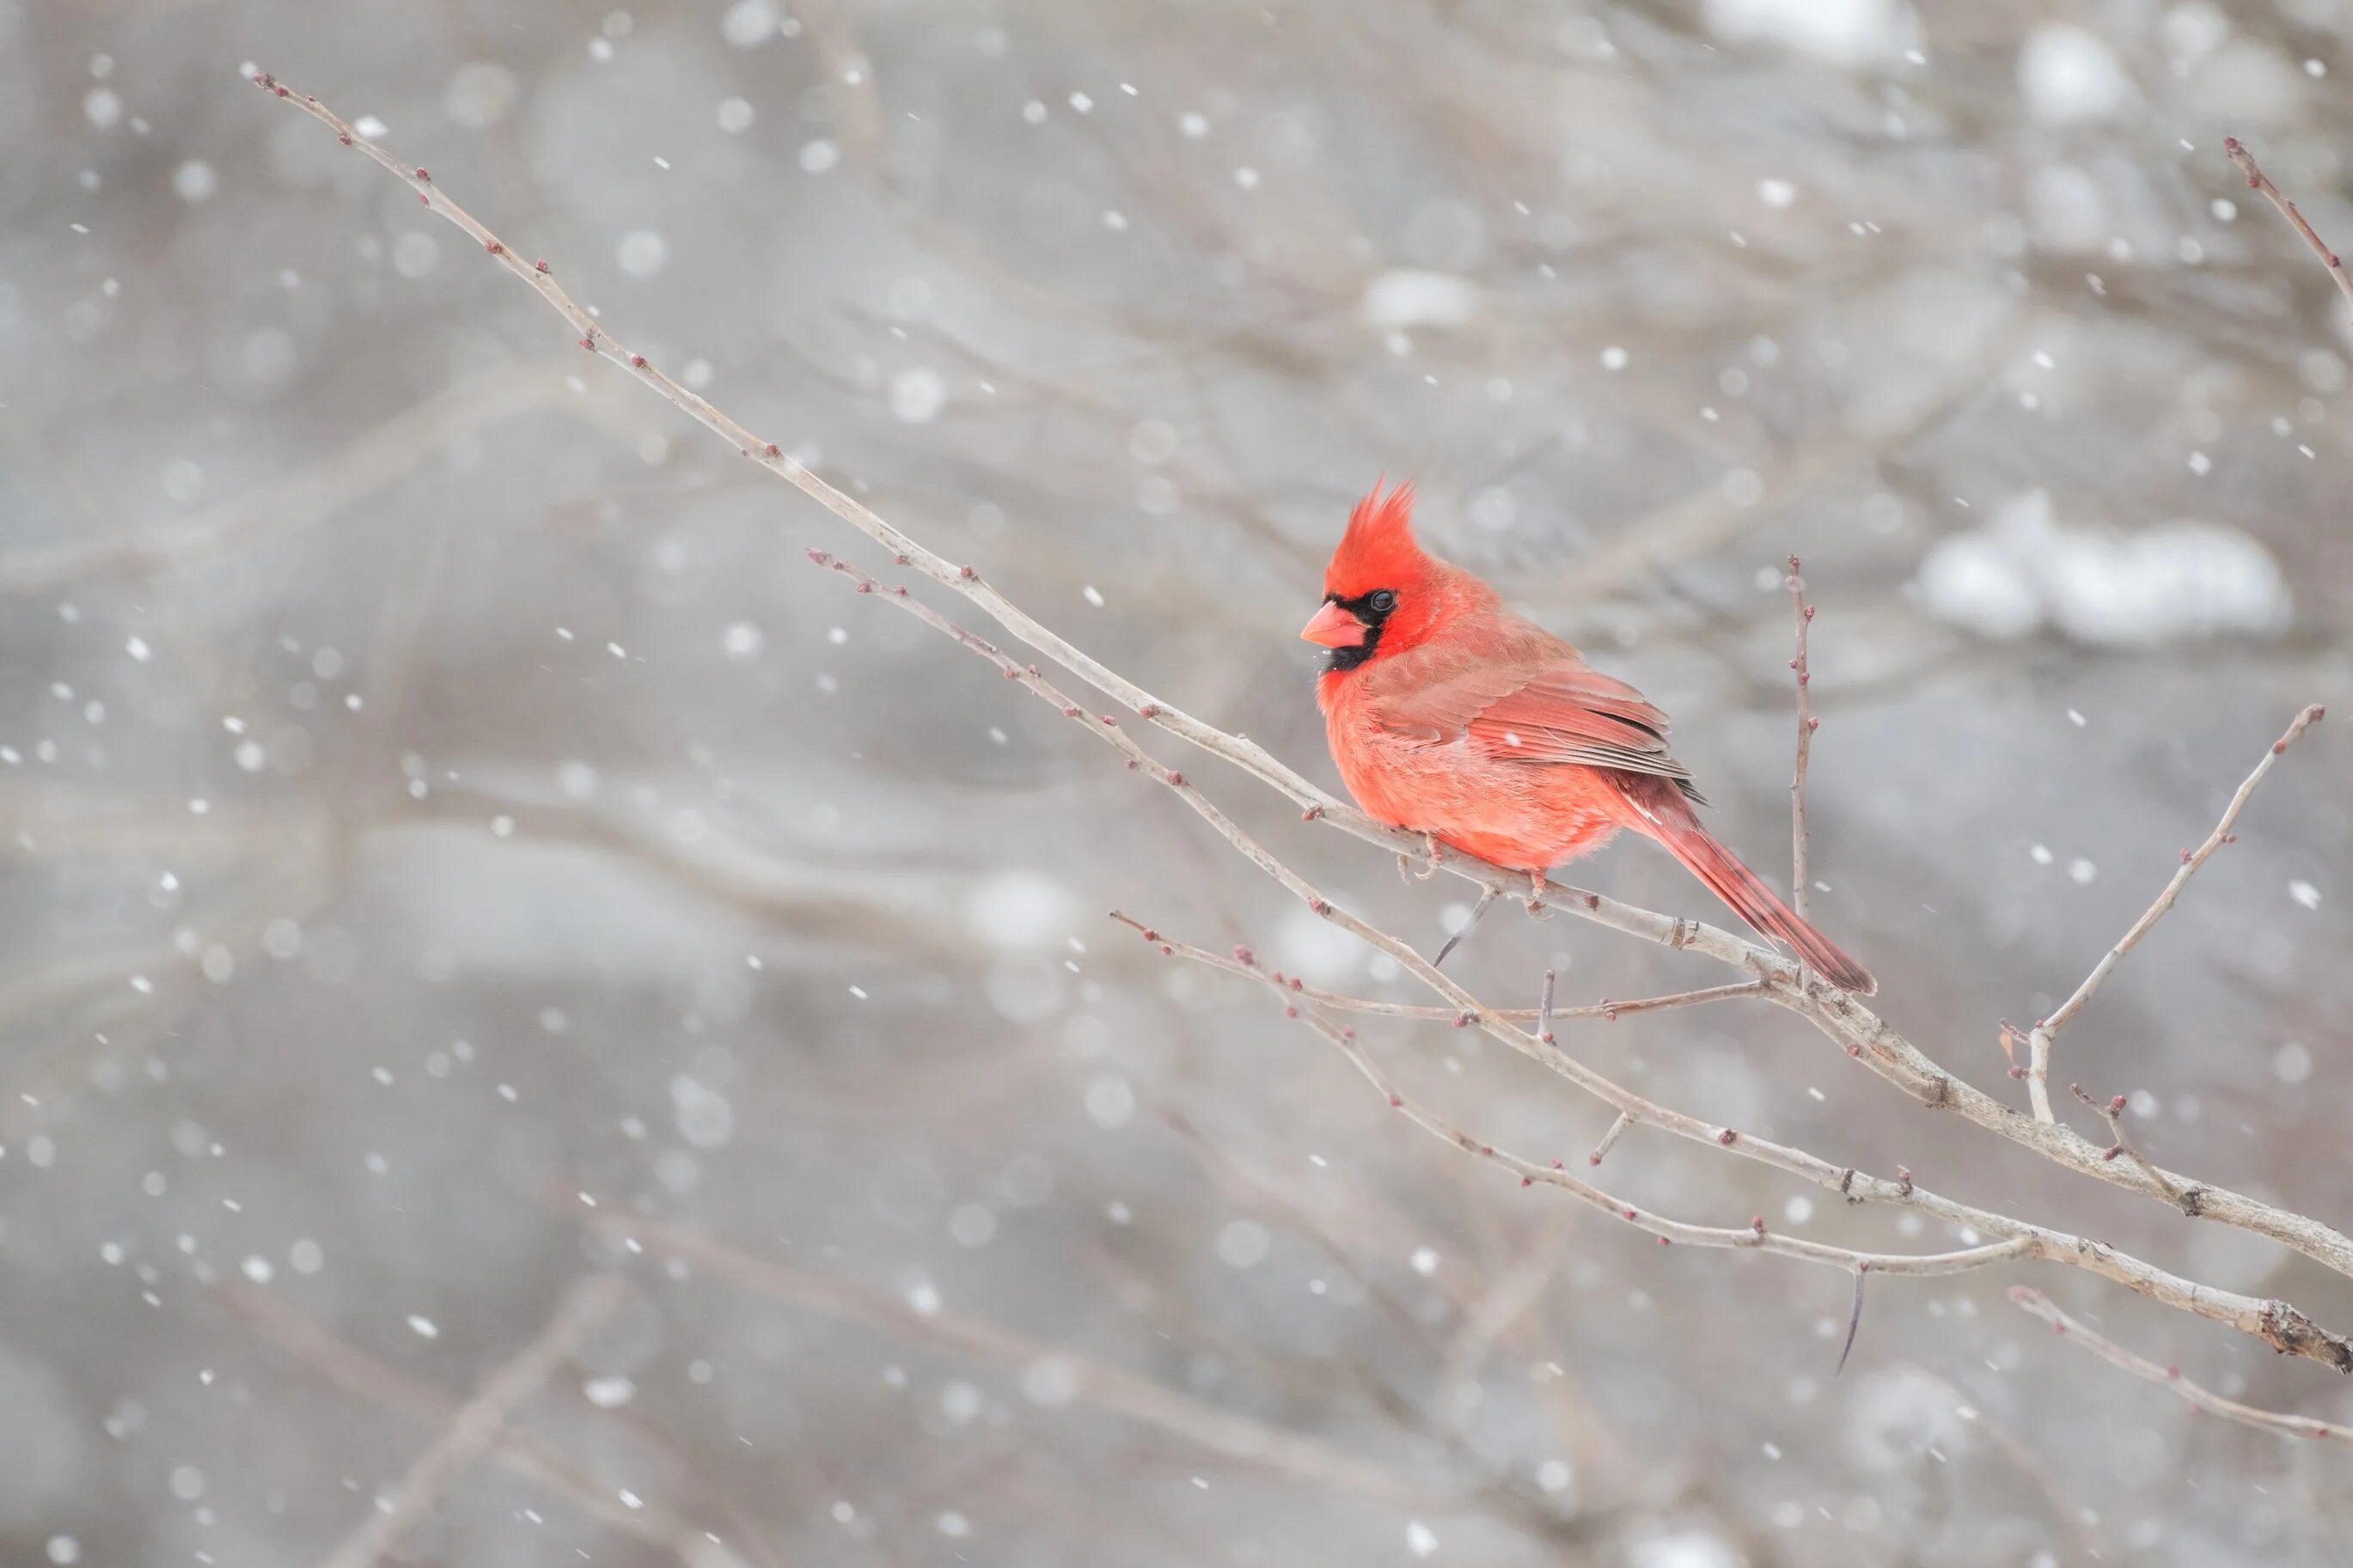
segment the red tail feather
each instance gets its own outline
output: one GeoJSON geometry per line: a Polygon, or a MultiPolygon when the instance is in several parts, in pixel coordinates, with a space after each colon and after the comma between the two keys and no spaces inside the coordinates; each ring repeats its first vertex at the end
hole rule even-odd
{"type": "Polygon", "coordinates": [[[1862,966],[1784,904],[1767,884],[1709,834],[1686,803],[1671,790],[1644,790],[1642,827],[1755,930],[1787,943],[1810,968],[1841,989],[1864,996],[1876,993],[1876,981],[1862,966]]]}

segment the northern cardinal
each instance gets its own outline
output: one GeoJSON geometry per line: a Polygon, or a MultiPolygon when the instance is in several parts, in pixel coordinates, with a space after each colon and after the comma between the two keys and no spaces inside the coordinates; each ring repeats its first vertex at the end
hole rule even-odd
{"type": "Polygon", "coordinates": [[[1377,487],[1356,507],[1324,575],[1324,602],[1300,636],[1330,650],[1316,691],[1334,758],[1345,785],[1366,814],[1501,866],[1536,875],[1599,848],[1622,827],[1655,840],[1756,930],[1788,943],[1809,966],[1842,990],[1868,995],[1876,990],[1872,974],[1788,908],[1700,824],[1694,806],[1704,804],[1685,766],[1669,754],[1667,717],[1626,683],[1595,670],[1574,647],[1508,609],[1485,582],[1422,551],[1411,531],[1412,487],[1402,483],[1384,497],[1377,487]]]}

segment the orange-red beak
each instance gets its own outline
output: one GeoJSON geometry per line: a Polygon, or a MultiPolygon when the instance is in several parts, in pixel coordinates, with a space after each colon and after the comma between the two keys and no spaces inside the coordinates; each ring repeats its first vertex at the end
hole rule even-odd
{"type": "Polygon", "coordinates": [[[1366,628],[1354,615],[1336,603],[1326,602],[1298,634],[1304,640],[1333,648],[1358,647],[1366,640],[1366,628]]]}

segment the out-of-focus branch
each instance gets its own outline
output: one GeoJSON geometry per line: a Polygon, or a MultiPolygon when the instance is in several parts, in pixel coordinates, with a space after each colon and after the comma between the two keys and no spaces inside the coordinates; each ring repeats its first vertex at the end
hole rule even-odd
{"type": "MultiPolygon", "coordinates": [[[[388,1409],[401,1411],[446,1427],[455,1422],[464,1408],[461,1401],[414,1381],[396,1369],[341,1341],[295,1309],[278,1292],[229,1280],[215,1286],[216,1296],[273,1344],[343,1391],[388,1409]]],[[[487,1458],[562,1496],[592,1518],[673,1554],[692,1568],[732,1560],[710,1537],[649,1498],[632,1508],[598,1484],[560,1450],[530,1432],[505,1428],[499,1433],[487,1458]]]]}
{"type": "Polygon", "coordinates": [[[2008,1292],[2010,1301],[2099,1358],[2137,1376],[2168,1388],[2196,1409],[2283,1436],[2322,1440],[2353,1447],[2353,1426],[2259,1408],[2214,1394],[2186,1379],[2176,1366],[2162,1366],[2111,1341],[2060,1309],[2046,1295],[2024,1286],[2012,1286],[2008,1292]]]}
{"type": "MultiPolygon", "coordinates": [[[[1396,852],[1422,850],[1420,837],[1388,826],[1333,798],[1250,740],[1220,731],[1154,697],[1027,615],[969,567],[940,557],[626,348],[554,282],[546,262],[527,263],[434,185],[427,171],[408,168],[321,104],[260,75],[256,84],[311,115],[401,180],[427,207],[466,231],[496,262],[535,289],[578,333],[581,346],[614,363],[890,552],[895,560],[974,603],[1011,633],[1116,700],[1133,715],[1239,767],[1289,797],[1305,815],[1396,852]]],[[[2066,1128],[2021,1114],[1953,1076],[1854,998],[1808,980],[1789,958],[1715,927],[1628,906],[1585,890],[1551,884],[1552,901],[1576,914],[1667,948],[1703,952],[1763,983],[1764,998],[1805,1016],[1872,1069],[1933,1109],[1949,1110],[2071,1170],[2171,1203],[2168,1184],[2182,1189],[2195,1215],[2267,1236],[2353,1278],[2353,1239],[2306,1216],[2189,1178],[2105,1159],[2104,1150],[2066,1128]]],[[[1425,962],[1410,946],[1338,909],[1240,830],[1177,773],[1145,754],[1108,715],[1094,720],[1066,701],[1065,711],[1120,744],[1133,764],[1171,787],[1241,852],[1318,914],[1390,955],[1471,1024],[1614,1102],[1624,1092],[1499,1016],[1425,962]]],[[[2158,1279],[2170,1280],[2174,1303],[2264,1337],[2268,1342],[2353,1372],[2353,1346],[2279,1303],[2224,1297],[2137,1265],[2126,1269],[2105,1247],[2083,1246],[2088,1267],[2157,1292],[2158,1279]]],[[[1484,887],[1541,900],[1547,886],[1536,879],[1442,848],[1440,865],[1484,887]]],[[[1741,1152],[1835,1184],[1856,1176],[1809,1156],[1736,1135],[1741,1152]]],[[[1723,1141],[1692,1119],[1669,1116],[1657,1123],[1683,1135],[1723,1141]]],[[[1007,675],[1036,682],[1035,671],[1011,667],[1007,675]]]]}
{"type": "Polygon", "coordinates": [[[2226,137],[2223,144],[2226,156],[2242,172],[2249,187],[2257,190],[2279,211],[2327,268],[2333,281],[2348,301],[2353,301],[2353,278],[2349,278],[2338,254],[2319,237],[2293,201],[2287,198],[2261,169],[2251,153],[2236,137],[2226,137]]]}
{"type": "Polygon", "coordinates": [[[188,517],[123,534],[69,539],[0,556],[0,594],[37,595],[102,575],[127,575],[199,563],[273,535],[310,526],[399,479],[461,433],[473,433],[543,407],[588,403],[554,369],[502,364],[456,384],[393,416],[329,456],[249,495],[239,496],[188,517]]]}
{"type": "Polygon", "coordinates": [[[442,1493],[480,1456],[499,1441],[516,1407],[541,1389],[626,1299],[628,1286],[622,1277],[605,1273],[575,1287],[539,1334],[492,1374],[480,1394],[456,1412],[437,1439],[410,1465],[388,1508],[374,1509],[322,1561],[322,1568],[371,1568],[435,1508],[442,1493]]]}
{"type": "Polygon", "coordinates": [[[694,1266],[754,1294],[975,1357],[1017,1375],[1045,1363],[1057,1363],[1069,1373],[1073,1398],[1236,1460],[1299,1479],[1393,1500],[1430,1501],[1430,1489],[1345,1449],[1205,1404],[1149,1380],[993,1325],[940,1311],[924,1311],[888,1293],[840,1278],[815,1273],[753,1257],[716,1239],[643,1215],[599,1215],[596,1226],[614,1239],[694,1266]]]}
{"type": "MultiPolygon", "coordinates": [[[[2281,755],[2326,714],[2323,706],[2315,703],[2304,709],[2273,744],[2234,793],[2212,832],[2196,849],[2182,849],[2179,868],[2147,910],[2097,963],[2074,992],[2051,1016],[2038,1023],[2029,1036],[2030,1061],[2027,1070],[2029,1091],[2037,1121],[2046,1123],[2054,1121],[2047,1085],[2052,1046],[2060,1031],[2090,1000],[2119,962],[2174,905],[2182,889],[2219,847],[2235,840],[2232,828],[2255,789],[2281,755]]],[[[2176,1185],[2152,1166],[2137,1161],[2170,1202],[2181,1203],[2176,1185]]]]}

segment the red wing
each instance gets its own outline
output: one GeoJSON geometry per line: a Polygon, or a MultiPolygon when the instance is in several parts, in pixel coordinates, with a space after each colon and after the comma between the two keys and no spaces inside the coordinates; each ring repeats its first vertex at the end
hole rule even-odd
{"type": "Polygon", "coordinates": [[[1696,800],[1686,768],[1667,752],[1667,717],[1630,686],[1573,659],[1475,668],[1400,699],[1383,714],[1384,728],[1440,744],[1461,739],[1487,757],[1530,763],[1608,768],[1669,778],[1696,800]]]}

